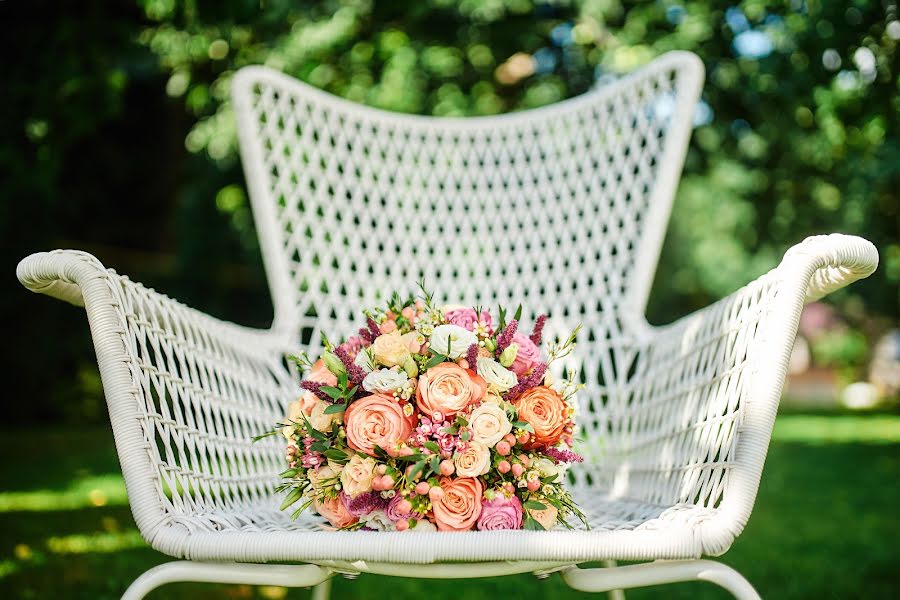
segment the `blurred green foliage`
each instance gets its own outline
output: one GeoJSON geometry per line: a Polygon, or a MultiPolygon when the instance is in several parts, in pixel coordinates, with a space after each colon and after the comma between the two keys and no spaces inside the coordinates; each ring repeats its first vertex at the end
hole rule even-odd
{"type": "MultiPolygon", "coordinates": [[[[0,3],[0,49],[9,59],[0,64],[0,133],[5,141],[0,148],[0,239],[9,268],[27,252],[56,246],[83,247],[120,270],[212,313],[250,325],[266,325],[271,316],[253,223],[240,170],[228,94],[231,75],[243,65],[265,63],[340,96],[385,109],[439,115],[483,115],[530,108],[582,93],[673,49],[694,50],[706,63],[707,80],[649,311],[652,322],[668,321],[731,291],[776,265],[785,248],[808,235],[833,231],[861,234],[877,243],[883,260],[878,274],[835,297],[849,323],[871,338],[897,322],[900,287],[900,153],[898,149],[900,16],[895,0],[822,1],[530,0],[424,0],[415,2],[244,0],[140,0],[133,4],[91,0],[71,5],[37,1],[0,3]]],[[[98,383],[81,314],[48,302],[37,308],[24,291],[0,297],[3,314],[41,314],[11,323],[7,363],[18,365],[23,382],[45,379],[48,389],[34,403],[18,403],[11,419],[64,414],[76,418],[103,418],[98,383]]]]}

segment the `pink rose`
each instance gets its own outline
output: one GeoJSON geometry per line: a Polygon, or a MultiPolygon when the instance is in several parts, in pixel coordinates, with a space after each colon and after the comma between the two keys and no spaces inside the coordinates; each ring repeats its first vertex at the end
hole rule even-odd
{"type": "Polygon", "coordinates": [[[515,496],[507,497],[501,492],[492,500],[482,502],[482,511],[477,523],[477,529],[482,530],[518,529],[522,528],[523,510],[520,500],[515,496]]]}
{"type": "Polygon", "coordinates": [[[349,512],[339,497],[335,497],[322,501],[316,500],[315,507],[318,513],[327,519],[334,527],[342,528],[356,523],[358,519],[349,512]]]}
{"type": "Polygon", "coordinates": [[[385,509],[385,513],[391,521],[407,520],[416,516],[413,510],[404,511],[402,509],[408,507],[403,504],[409,505],[408,499],[398,494],[390,500],[385,509]]]}
{"type": "MultiPolygon", "coordinates": [[[[449,323],[473,331],[477,322],[479,322],[479,318],[476,312],[473,308],[460,307],[442,311],[445,317],[449,323]]],[[[480,321],[484,325],[490,329],[492,326],[492,321],[490,313],[486,311],[482,311],[480,321]]]]}
{"type": "Polygon", "coordinates": [[[374,394],[355,401],[347,409],[344,415],[344,420],[348,447],[371,456],[375,455],[375,445],[389,452],[395,448],[398,442],[405,442],[413,432],[415,420],[414,416],[406,417],[401,406],[394,398],[378,394],[374,394]]]}
{"type": "Polygon", "coordinates": [[[440,487],[443,492],[442,496],[432,498],[434,519],[439,530],[444,531],[464,531],[471,530],[481,514],[482,504],[483,484],[476,478],[462,477],[454,479],[445,477],[440,479],[440,487]]]}
{"type": "Polygon", "coordinates": [[[306,378],[307,380],[324,385],[333,387],[337,385],[337,378],[327,367],[322,359],[319,359],[313,364],[309,373],[306,378]]]}
{"type": "Polygon", "coordinates": [[[540,350],[529,337],[517,331],[513,337],[512,342],[518,346],[518,350],[514,361],[510,368],[516,375],[520,377],[532,368],[536,363],[540,361],[540,350]]]}

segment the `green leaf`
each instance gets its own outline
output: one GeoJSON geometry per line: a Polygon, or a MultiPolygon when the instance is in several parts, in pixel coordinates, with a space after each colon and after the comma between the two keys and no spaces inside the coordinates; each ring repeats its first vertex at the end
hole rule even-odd
{"type": "Polygon", "coordinates": [[[427,441],[422,445],[434,454],[440,454],[440,448],[437,443],[431,441],[427,441]]]}
{"type": "Polygon", "coordinates": [[[436,353],[434,357],[427,361],[423,367],[423,370],[427,370],[432,367],[436,366],[447,360],[447,357],[440,354],[436,353]]]}
{"type": "Polygon", "coordinates": [[[546,530],[543,525],[532,517],[529,516],[525,518],[524,529],[529,530],[538,531],[542,531],[546,530]]]}
{"type": "Polygon", "coordinates": [[[440,457],[436,455],[431,457],[430,463],[430,467],[432,471],[436,474],[440,474],[440,457]]]}
{"type": "Polygon", "coordinates": [[[423,460],[416,463],[412,468],[409,473],[408,478],[410,480],[414,480],[418,475],[422,473],[426,466],[427,462],[423,460]]]}
{"type": "Polygon", "coordinates": [[[333,404],[325,408],[322,414],[332,414],[344,412],[348,406],[345,404],[333,404]]]}
{"type": "Polygon", "coordinates": [[[528,509],[541,511],[546,509],[547,506],[538,501],[532,500],[528,500],[522,505],[528,509]]]}
{"type": "Polygon", "coordinates": [[[519,304],[513,318],[514,320],[519,321],[521,318],[523,307],[522,309],[522,304],[519,304]]]}
{"type": "Polygon", "coordinates": [[[333,399],[337,400],[342,398],[344,393],[341,389],[331,386],[321,386],[319,389],[333,399]]]}
{"type": "Polygon", "coordinates": [[[511,424],[516,428],[524,430],[530,432],[534,433],[534,428],[530,423],[522,421],[516,421],[511,424]]]}
{"type": "Polygon", "coordinates": [[[317,441],[308,446],[311,451],[323,453],[330,447],[326,442],[321,441],[317,441]]]}
{"type": "Polygon", "coordinates": [[[303,493],[303,489],[295,486],[292,490],[284,500],[280,506],[280,510],[284,510],[299,500],[303,493]]]}
{"type": "Polygon", "coordinates": [[[323,453],[325,457],[336,462],[341,462],[346,463],[349,459],[348,455],[343,451],[336,448],[330,448],[323,453]]]}

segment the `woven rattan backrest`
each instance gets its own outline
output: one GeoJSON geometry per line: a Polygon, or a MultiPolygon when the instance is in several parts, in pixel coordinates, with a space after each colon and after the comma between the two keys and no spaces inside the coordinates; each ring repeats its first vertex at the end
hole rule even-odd
{"type": "MultiPolygon", "coordinates": [[[[235,76],[233,92],[244,164],[276,311],[276,327],[288,329],[315,347],[321,330],[334,339],[354,333],[360,322],[360,308],[378,302],[377,293],[413,290],[421,278],[443,299],[475,305],[523,304],[530,313],[550,312],[550,335],[584,323],[580,356],[586,381],[584,425],[588,434],[601,434],[615,445],[608,432],[623,427],[628,415],[605,411],[624,398],[638,347],[642,316],[684,156],[703,68],[693,54],[673,53],[612,84],[550,107],[491,118],[447,119],[394,114],[343,101],[279,73],[260,67],[245,68],[235,76]]],[[[645,495],[635,487],[629,494],[645,495]]]]}

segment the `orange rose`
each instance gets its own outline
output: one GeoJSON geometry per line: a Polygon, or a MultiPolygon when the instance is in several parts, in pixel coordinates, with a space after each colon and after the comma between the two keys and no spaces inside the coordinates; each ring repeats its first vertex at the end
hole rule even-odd
{"type": "Polygon", "coordinates": [[[348,446],[353,449],[372,456],[376,455],[374,449],[376,445],[389,452],[400,442],[405,442],[410,436],[414,427],[414,416],[405,416],[401,406],[394,398],[378,394],[374,394],[353,402],[343,415],[348,446]]]}
{"type": "Polygon", "coordinates": [[[316,511],[330,522],[335,527],[340,528],[349,526],[357,522],[357,518],[350,514],[339,497],[336,497],[322,501],[316,500],[315,505],[316,511]]]}
{"type": "Polygon", "coordinates": [[[333,387],[337,385],[337,378],[327,367],[322,359],[318,359],[312,366],[306,378],[307,380],[324,385],[333,387]]]}
{"type": "Polygon", "coordinates": [[[479,479],[464,477],[453,479],[445,477],[440,479],[440,484],[443,495],[439,498],[433,498],[433,514],[438,529],[442,531],[466,531],[472,529],[481,513],[483,486],[479,479]]]}
{"type": "Polygon", "coordinates": [[[430,419],[435,412],[439,412],[446,418],[452,419],[459,411],[471,404],[480,400],[486,392],[487,385],[484,379],[469,369],[465,369],[452,362],[444,362],[429,369],[419,377],[416,391],[417,405],[430,419]]]}
{"type": "Polygon", "coordinates": [[[531,441],[525,445],[526,449],[542,446],[550,446],[556,444],[561,437],[565,426],[568,420],[568,408],[561,395],[551,388],[544,386],[537,386],[526,391],[513,403],[518,413],[518,420],[530,423],[534,430],[531,441]]]}

